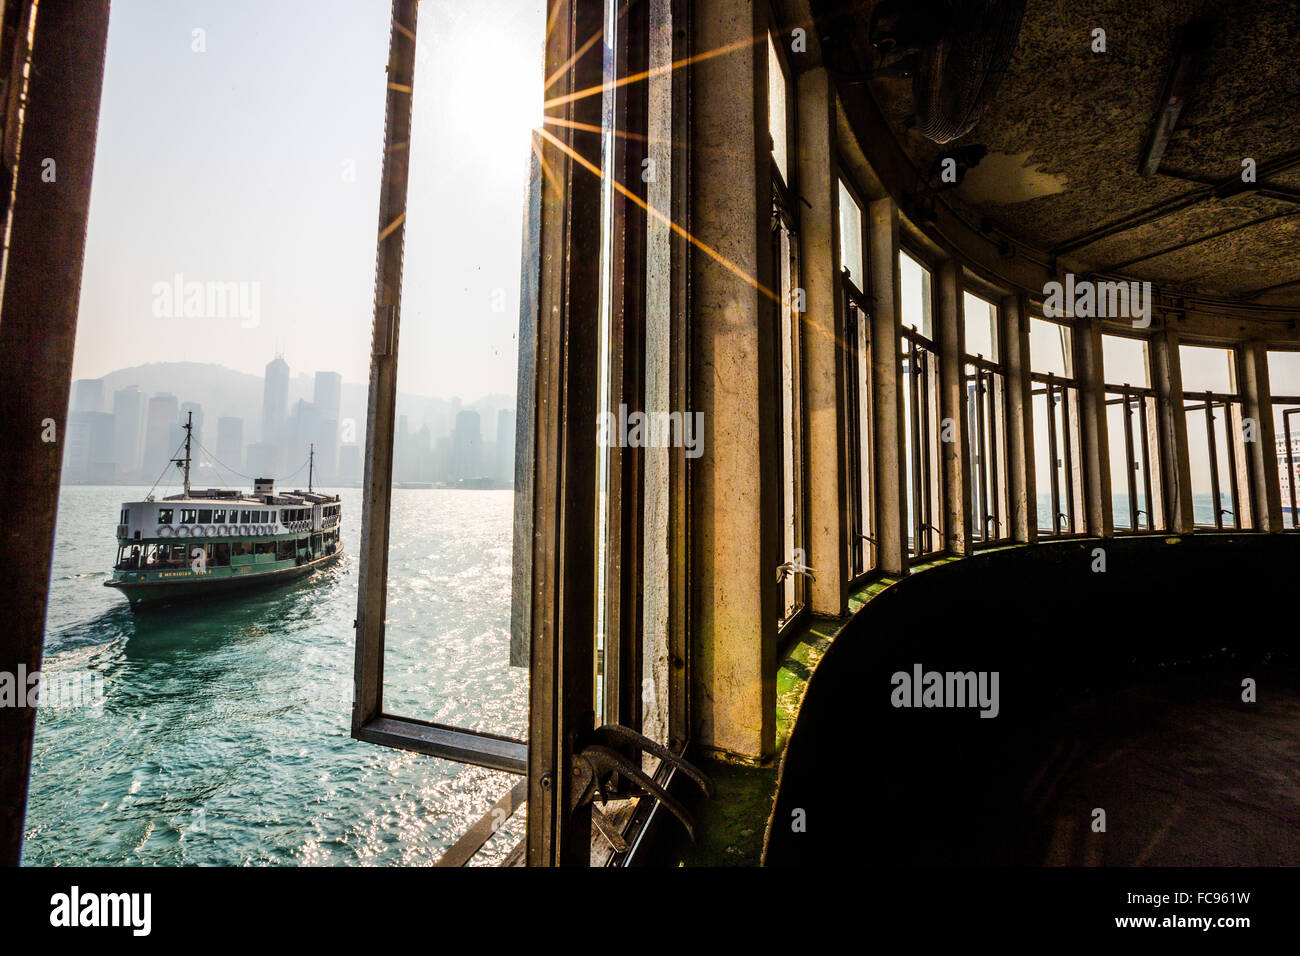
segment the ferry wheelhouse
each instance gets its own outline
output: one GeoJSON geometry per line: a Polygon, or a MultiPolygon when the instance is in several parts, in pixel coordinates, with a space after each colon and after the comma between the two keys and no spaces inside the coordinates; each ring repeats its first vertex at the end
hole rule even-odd
{"type": "Polygon", "coordinates": [[[121,591],[133,607],[162,604],[290,581],[314,573],[337,560],[342,555],[341,529],[342,505],[339,497],[309,490],[276,493],[272,479],[256,478],[252,493],[219,489],[191,490],[189,486],[189,424],[184,458],[175,460],[185,471],[185,492],[156,501],[152,494],[142,501],[123,503],[117,528],[118,553],[110,579],[103,584],[121,591]]]}

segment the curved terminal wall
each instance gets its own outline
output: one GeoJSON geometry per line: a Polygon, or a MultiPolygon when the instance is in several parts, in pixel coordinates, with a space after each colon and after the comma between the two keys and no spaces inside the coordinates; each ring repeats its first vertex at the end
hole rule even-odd
{"type": "Polygon", "coordinates": [[[788,744],[768,837],[766,862],[778,866],[863,861],[872,865],[1297,863],[1300,826],[1300,684],[1297,673],[1295,602],[1300,539],[1279,535],[1197,535],[1184,538],[1093,539],[1005,549],[934,567],[902,580],[866,605],[829,648],[813,676],[788,744]],[[957,706],[968,679],[947,681],[947,672],[983,676],[984,699],[957,706]],[[944,673],[943,690],[925,699],[926,672],[944,673]],[[920,692],[893,677],[921,668],[920,692]],[[1254,704],[1241,700],[1245,677],[1258,685],[1254,704]],[[1105,811],[1105,831],[1095,830],[1097,808],[1105,811]]]}

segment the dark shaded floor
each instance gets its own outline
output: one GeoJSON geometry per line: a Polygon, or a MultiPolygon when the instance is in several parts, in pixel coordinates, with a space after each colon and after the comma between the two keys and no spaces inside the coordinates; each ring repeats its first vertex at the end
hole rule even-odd
{"type": "Polygon", "coordinates": [[[869,865],[1292,865],[1300,862],[1300,678],[1291,644],[1298,632],[1285,613],[1300,542],[1257,539],[1249,545],[1208,536],[1195,542],[1107,542],[1107,573],[1090,571],[1093,543],[1081,542],[1002,552],[925,571],[879,595],[835,642],[817,667],[788,746],[766,860],[772,865],[829,865],[850,860],[869,865]],[[976,709],[894,707],[891,676],[918,663],[927,671],[999,671],[999,715],[985,720],[976,709]],[[1256,681],[1256,702],[1242,701],[1242,680],[1256,681]],[[1105,812],[1105,831],[1094,829],[1098,809],[1105,812]]]}

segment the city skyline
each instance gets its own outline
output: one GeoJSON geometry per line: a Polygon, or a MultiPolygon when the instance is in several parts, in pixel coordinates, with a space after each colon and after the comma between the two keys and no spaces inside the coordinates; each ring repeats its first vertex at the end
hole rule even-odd
{"type": "MultiPolygon", "coordinates": [[[[225,414],[227,407],[206,407],[186,392],[186,384],[171,384],[171,390],[144,390],[135,382],[109,389],[105,379],[132,370],[118,370],[98,379],[75,379],[70,390],[67,445],[64,461],[64,480],[86,483],[152,482],[167,479],[169,464],[184,442],[186,421],[192,424],[193,485],[235,485],[262,476],[287,481],[301,480],[310,450],[315,453],[315,484],[359,484],[363,467],[364,415],[342,416],[344,383],[340,373],[326,369],[298,375],[296,381],[311,380],[310,397],[289,402],[290,366],[278,355],[266,364],[261,382],[260,421],[250,423],[245,415],[225,414]]],[[[426,406],[412,429],[410,415],[403,415],[398,430],[393,482],[449,486],[507,487],[513,482],[514,422],[513,396],[484,396],[472,403],[489,416],[490,438],[485,433],[479,411],[455,397],[432,400],[446,407],[426,406]]],[[[158,363],[180,376],[181,363],[158,363]]],[[[232,396],[221,396],[228,406],[232,396]]],[[[252,395],[241,399],[248,406],[252,395]]]]}

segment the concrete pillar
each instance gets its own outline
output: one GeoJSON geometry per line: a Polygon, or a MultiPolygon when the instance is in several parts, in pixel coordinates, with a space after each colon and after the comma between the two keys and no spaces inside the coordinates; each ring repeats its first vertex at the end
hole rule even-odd
{"type": "Polygon", "coordinates": [[[809,565],[817,571],[811,586],[811,607],[813,614],[837,617],[847,613],[847,583],[850,576],[847,503],[846,420],[841,411],[845,385],[843,309],[837,263],[838,217],[838,184],[834,164],[832,87],[824,67],[802,73],[797,80],[797,180],[804,203],[800,209],[800,272],[808,309],[803,316],[804,374],[806,419],[806,463],[809,565]]]}
{"type": "Polygon", "coordinates": [[[941,470],[944,489],[944,529],[946,550],[955,555],[969,554],[971,549],[971,517],[969,513],[971,471],[968,411],[966,396],[964,364],[964,326],[958,264],[952,259],[943,262],[937,271],[937,311],[935,315],[935,336],[940,359],[940,436],[950,432],[954,441],[940,441],[941,470]],[[953,427],[945,428],[945,421],[950,419],[953,427]]]}
{"type": "Polygon", "coordinates": [[[1030,378],[1029,323],[1023,298],[1017,295],[1002,297],[999,311],[1002,318],[1002,359],[1006,374],[1005,415],[1008,464],[1008,490],[1010,501],[1012,535],[1016,541],[1033,543],[1037,540],[1037,508],[1033,426],[1032,421],[1032,382],[1030,378]]]}
{"type": "Polygon", "coordinates": [[[901,310],[901,290],[898,256],[899,219],[897,206],[891,198],[872,201],[868,207],[869,270],[874,307],[871,323],[873,468],[875,479],[877,517],[878,569],[886,574],[897,575],[906,573],[908,566],[906,526],[907,521],[903,384],[899,346],[901,310]]]}
{"type": "Polygon", "coordinates": [[[775,744],[778,525],[774,513],[781,474],[776,371],[775,303],[772,299],[770,158],[766,108],[766,45],[750,41],[766,32],[767,5],[754,0],[742,0],[724,5],[697,4],[694,8],[695,45],[701,50],[728,49],[727,54],[701,60],[693,66],[692,233],[713,255],[696,248],[692,255],[695,404],[705,417],[708,440],[693,472],[693,574],[696,605],[693,668],[695,737],[702,748],[750,760],[769,756],[775,744]]]}
{"type": "Polygon", "coordinates": [[[1111,482],[1100,325],[1094,318],[1076,319],[1076,344],[1080,358],[1079,379],[1082,450],[1085,458],[1085,482],[1086,526],[1088,535],[1106,537],[1113,536],[1113,517],[1111,511],[1111,482]]]}
{"type": "Polygon", "coordinates": [[[1161,478],[1169,530],[1175,533],[1191,533],[1195,527],[1192,495],[1188,438],[1177,334],[1174,330],[1167,328],[1152,338],[1154,382],[1158,400],[1161,459],[1161,478]]]}
{"type": "Polygon", "coordinates": [[[1248,464],[1252,525],[1255,530],[1273,532],[1282,531],[1283,523],[1279,475],[1277,467],[1275,434],[1267,362],[1267,349],[1264,343],[1256,341],[1243,344],[1238,350],[1237,358],[1244,417],[1256,421],[1256,440],[1245,444],[1248,464]]]}
{"type": "MultiPolygon", "coordinates": [[[[0,323],[0,489],[7,508],[0,534],[0,577],[6,589],[6,627],[0,641],[0,671],[35,673],[41,669],[45,623],[72,362],[75,340],[109,11],[108,0],[43,0],[37,11],[16,189],[9,215],[9,250],[0,323]],[[57,181],[44,182],[41,166],[47,157],[57,161],[57,181]]],[[[0,719],[0,865],[15,866],[20,858],[36,710],[20,704],[0,719]]]]}

